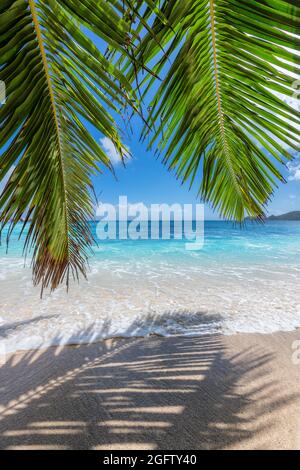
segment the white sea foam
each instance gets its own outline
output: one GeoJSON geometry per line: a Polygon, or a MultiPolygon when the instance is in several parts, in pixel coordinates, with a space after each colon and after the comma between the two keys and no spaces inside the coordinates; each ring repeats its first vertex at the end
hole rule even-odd
{"type": "Polygon", "coordinates": [[[151,334],[167,335],[197,335],[207,333],[233,334],[239,332],[257,332],[266,333],[282,330],[291,330],[300,326],[300,309],[299,268],[296,264],[264,263],[247,264],[238,260],[232,265],[219,258],[211,258],[200,263],[192,256],[186,260],[145,257],[137,259],[133,256],[122,259],[118,258],[93,259],[88,282],[82,280],[79,287],[74,284],[68,293],[61,287],[51,295],[46,293],[41,300],[39,288],[33,288],[30,269],[19,259],[0,259],[1,277],[0,310],[0,340],[7,352],[23,349],[45,347],[52,344],[81,343],[114,336],[143,336],[151,334]]]}

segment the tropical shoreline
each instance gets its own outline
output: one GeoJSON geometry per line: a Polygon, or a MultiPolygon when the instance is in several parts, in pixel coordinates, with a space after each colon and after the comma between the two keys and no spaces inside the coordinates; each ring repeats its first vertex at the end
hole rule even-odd
{"type": "Polygon", "coordinates": [[[300,340],[300,329],[290,332],[281,332],[270,334],[205,335],[197,337],[158,337],[119,339],[115,338],[86,345],[50,347],[44,350],[20,351],[7,357],[0,370],[2,387],[1,392],[0,449],[118,449],[300,449],[300,364],[296,364],[295,344],[300,340]]]}
{"type": "MultiPolygon", "coordinates": [[[[262,226],[249,224],[243,231],[224,222],[208,222],[205,226],[205,244],[203,250],[189,251],[185,249],[185,240],[120,240],[103,242],[90,261],[90,268],[87,281],[82,279],[79,288],[71,282],[68,295],[63,285],[51,294],[46,289],[40,299],[40,286],[33,287],[31,269],[27,262],[25,269],[22,254],[23,240],[18,240],[22,229],[21,224],[16,227],[11,242],[9,256],[5,255],[5,247],[0,247],[0,343],[4,339],[6,352],[73,342],[84,343],[114,336],[146,336],[154,333],[166,336],[177,334],[195,335],[212,333],[223,334],[259,332],[290,331],[300,326],[300,292],[298,288],[300,275],[300,223],[271,221],[262,226]]],[[[96,234],[96,224],[92,224],[93,233],[96,234]]]]}

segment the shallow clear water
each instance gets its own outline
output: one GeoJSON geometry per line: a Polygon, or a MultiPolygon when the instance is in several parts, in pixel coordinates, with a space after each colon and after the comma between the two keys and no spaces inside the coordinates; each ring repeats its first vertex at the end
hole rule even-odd
{"type": "Polygon", "coordinates": [[[184,240],[172,240],[108,241],[102,242],[91,259],[88,280],[72,285],[67,295],[64,286],[52,294],[45,293],[40,300],[40,289],[32,287],[30,261],[24,266],[22,255],[22,240],[18,241],[19,225],[13,234],[7,255],[5,243],[0,247],[0,341],[5,351],[44,346],[51,344],[85,342],[112,336],[134,336],[154,333],[163,335],[182,334],[190,335],[219,332],[230,334],[238,332],[271,332],[279,330],[291,330],[300,326],[300,222],[273,222],[262,225],[249,224],[243,229],[224,222],[205,222],[205,247],[199,251],[186,251],[184,240]]]}

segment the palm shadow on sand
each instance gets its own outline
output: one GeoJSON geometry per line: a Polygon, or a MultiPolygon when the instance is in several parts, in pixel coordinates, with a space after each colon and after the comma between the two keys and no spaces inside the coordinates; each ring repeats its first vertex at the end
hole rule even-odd
{"type": "MultiPolygon", "coordinates": [[[[238,446],[251,439],[252,435],[262,433],[273,423],[270,417],[265,424],[265,415],[290,403],[294,397],[278,389],[277,384],[265,376],[272,357],[258,350],[244,350],[241,354],[231,357],[224,346],[222,336],[214,334],[196,337],[144,338],[121,339],[117,338],[80,346],[56,346],[45,350],[27,351],[9,356],[1,368],[0,413],[0,448],[62,449],[217,449],[238,446]],[[251,404],[260,400],[259,416],[251,416],[251,404]],[[241,384],[250,377],[254,384],[241,394],[241,384]],[[247,426],[254,419],[256,425],[247,426]]],[[[82,338],[96,339],[92,327],[82,333],[82,338]]],[[[133,322],[127,333],[137,332],[142,325],[133,322]]],[[[150,315],[144,322],[150,322],[156,320],[150,315]]],[[[213,316],[206,321],[219,321],[213,316]]],[[[109,330],[109,321],[103,328],[109,330]]]]}

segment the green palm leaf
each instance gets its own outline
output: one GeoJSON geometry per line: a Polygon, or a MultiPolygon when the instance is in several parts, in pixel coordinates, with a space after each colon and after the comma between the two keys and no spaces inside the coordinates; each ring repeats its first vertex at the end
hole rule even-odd
{"type": "MultiPolygon", "coordinates": [[[[300,10],[298,0],[184,0],[167,0],[161,1],[147,0],[143,2],[130,2],[137,17],[143,18],[138,23],[137,30],[144,39],[137,46],[136,54],[139,63],[151,64],[154,73],[164,78],[149,105],[148,125],[143,136],[150,135],[150,146],[155,145],[163,155],[163,162],[183,181],[198,185],[200,195],[204,201],[209,201],[224,217],[242,221],[246,214],[256,218],[263,218],[265,206],[273,192],[277,180],[283,180],[278,167],[292,157],[293,151],[299,151],[300,112],[286,103],[285,98],[294,94],[293,83],[300,73],[300,57],[295,53],[300,43],[300,10]]],[[[157,82],[153,76],[142,74],[139,80],[139,87],[146,102],[153,85],[157,86],[157,82]]],[[[129,62],[125,66],[130,68],[128,77],[133,82],[136,78],[136,70],[129,62]]]]}
{"type": "Polygon", "coordinates": [[[284,96],[291,97],[294,92],[293,82],[299,75],[299,36],[300,11],[297,0],[81,0],[2,0],[0,8],[0,80],[5,81],[8,102],[0,108],[1,180],[15,168],[0,198],[1,225],[10,224],[10,231],[26,213],[29,228],[24,250],[33,249],[34,282],[54,288],[72,273],[74,277],[85,272],[86,259],[92,242],[88,222],[92,215],[92,202],[89,190],[91,174],[98,170],[98,163],[110,167],[110,161],[84,125],[86,121],[112,140],[121,157],[126,153],[111,112],[119,112],[127,103],[135,109],[136,98],[130,85],[135,79],[146,103],[155,92],[154,97],[148,105],[149,113],[144,133],[163,155],[163,161],[182,181],[197,185],[201,197],[212,204],[225,217],[242,221],[246,213],[254,217],[263,217],[264,208],[281,176],[278,167],[299,150],[300,113],[285,102],[284,96]],[[109,60],[85,33],[85,27],[100,38],[112,53],[109,60]],[[163,77],[162,83],[157,81],[158,74],[163,77]]]}
{"type": "Polygon", "coordinates": [[[111,139],[122,158],[126,150],[120,140],[115,122],[107,110],[118,111],[127,103],[132,104],[131,86],[120,72],[105,57],[84,32],[83,26],[88,28],[108,45],[128,56],[129,28],[120,15],[121,6],[116,2],[102,0],[1,0],[0,12],[0,79],[6,84],[7,102],[0,110],[0,145],[2,149],[0,175],[0,181],[14,168],[0,199],[1,221],[3,226],[10,222],[10,232],[26,213],[26,221],[29,225],[25,246],[26,251],[33,247],[33,273],[35,283],[41,282],[43,287],[49,286],[53,289],[65,279],[68,285],[70,273],[76,278],[80,272],[85,274],[86,259],[92,242],[88,221],[92,218],[92,202],[89,189],[91,185],[90,176],[97,171],[99,163],[111,168],[109,159],[84,125],[83,120],[90,122],[101,133],[111,139]]]}

